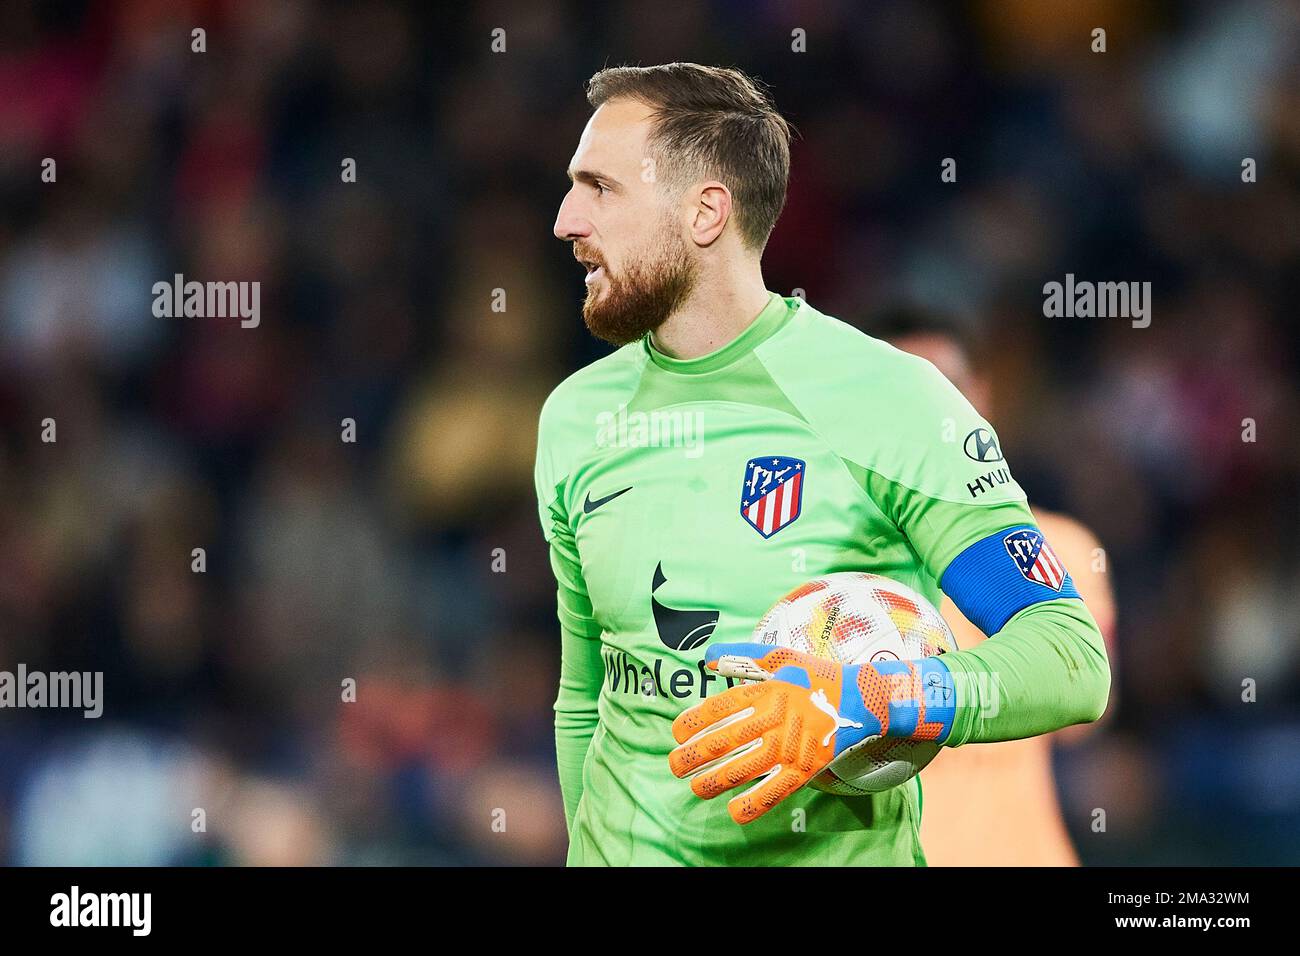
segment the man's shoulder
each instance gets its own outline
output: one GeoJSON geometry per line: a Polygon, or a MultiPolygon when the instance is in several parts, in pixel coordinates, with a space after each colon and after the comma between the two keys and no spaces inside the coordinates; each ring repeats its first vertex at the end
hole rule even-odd
{"type": "Polygon", "coordinates": [[[553,389],[543,404],[539,418],[539,443],[570,446],[592,442],[596,433],[596,423],[602,412],[616,412],[619,405],[627,402],[634,393],[646,360],[644,349],[639,341],[624,346],[570,374],[553,389]]]}
{"type": "Polygon", "coordinates": [[[775,343],[763,356],[764,364],[793,399],[797,393],[803,400],[795,403],[824,417],[849,418],[856,423],[864,415],[888,414],[872,423],[878,428],[920,412],[952,409],[954,402],[960,407],[966,404],[955,388],[931,362],[868,334],[846,322],[803,303],[789,330],[790,337],[775,343]]]}
{"type": "Polygon", "coordinates": [[[840,457],[874,474],[878,478],[942,500],[965,503],[973,498],[968,485],[982,476],[998,491],[986,490],[979,493],[981,503],[1010,498],[1023,499],[1023,493],[1010,477],[1000,455],[992,461],[980,448],[999,446],[992,426],[930,361],[897,348],[832,317],[808,307],[785,348],[775,348],[763,359],[771,375],[808,423],[840,457]]]}

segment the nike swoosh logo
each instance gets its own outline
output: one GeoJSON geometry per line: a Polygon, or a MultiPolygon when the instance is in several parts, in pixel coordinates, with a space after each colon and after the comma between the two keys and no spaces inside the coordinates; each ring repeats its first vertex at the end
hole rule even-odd
{"type": "Polygon", "coordinates": [[[584,502],[583,507],[584,514],[589,514],[601,506],[631,490],[633,485],[604,497],[594,500],[591,497],[589,491],[584,502]]]}

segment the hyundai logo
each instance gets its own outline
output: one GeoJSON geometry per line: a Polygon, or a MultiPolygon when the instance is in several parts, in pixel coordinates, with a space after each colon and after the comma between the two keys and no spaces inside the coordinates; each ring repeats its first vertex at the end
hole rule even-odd
{"type": "Polygon", "coordinates": [[[988,429],[981,427],[970,432],[963,443],[966,456],[976,461],[985,463],[1001,461],[1003,457],[996,439],[988,429]]]}

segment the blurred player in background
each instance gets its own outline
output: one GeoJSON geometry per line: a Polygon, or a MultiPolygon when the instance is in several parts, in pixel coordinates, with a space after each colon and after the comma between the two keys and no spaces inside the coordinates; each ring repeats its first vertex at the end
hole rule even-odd
{"type": "MultiPolygon", "coordinates": [[[[1056,737],[1088,734],[1094,725],[1080,725],[1046,735],[973,747],[947,748],[920,774],[923,791],[922,842],[929,865],[1075,866],[1079,861],[1063,820],[1052,770],[1051,744],[1056,737]]],[[[934,364],[983,415],[990,413],[991,389],[970,334],[952,318],[935,310],[900,305],[879,311],[867,324],[867,332],[934,364]]],[[[1036,521],[1072,575],[1079,591],[1105,637],[1113,671],[1115,664],[1113,641],[1115,610],[1107,563],[1096,560],[1100,544],[1088,528],[1068,516],[1032,506],[1036,521]]],[[[939,609],[957,637],[958,648],[969,648],[987,639],[945,595],[939,609]]]]}

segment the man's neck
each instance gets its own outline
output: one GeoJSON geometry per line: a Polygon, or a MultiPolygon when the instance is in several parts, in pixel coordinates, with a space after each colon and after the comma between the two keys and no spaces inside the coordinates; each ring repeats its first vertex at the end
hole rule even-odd
{"type": "Polygon", "coordinates": [[[756,269],[742,277],[720,277],[711,282],[702,278],[689,299],[652,334],[653,345],[661,352],[676,359],[693,359],[710,353],[726,345],[742,333],[768,304],[771,294],[765,287],[760,271],[756,269]]]}

